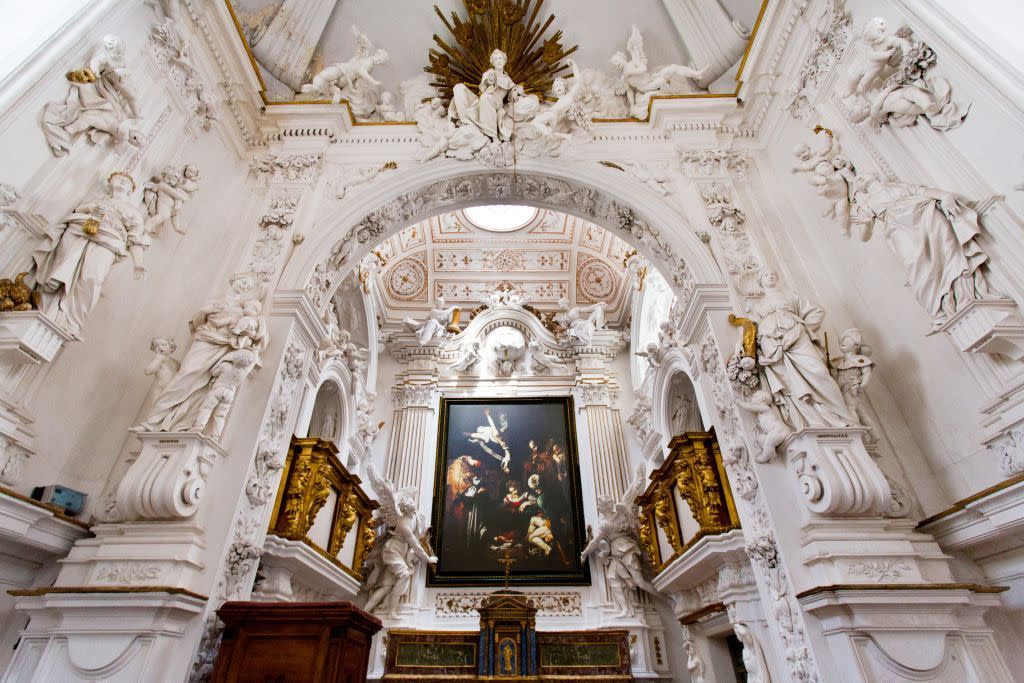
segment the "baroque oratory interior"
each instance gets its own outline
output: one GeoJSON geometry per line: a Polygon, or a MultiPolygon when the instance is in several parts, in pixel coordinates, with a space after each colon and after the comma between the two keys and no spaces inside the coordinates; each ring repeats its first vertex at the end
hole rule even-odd
{"type": "Polygon", "coordinates": [[[1024,668],[1024,50],[1016,34],[1024,9],[996,0],[51,0],[10,7],[0,34],[0,327],[0,668],[4,682],[366,681],[853,682],[1019,682],[1024,668]]]}

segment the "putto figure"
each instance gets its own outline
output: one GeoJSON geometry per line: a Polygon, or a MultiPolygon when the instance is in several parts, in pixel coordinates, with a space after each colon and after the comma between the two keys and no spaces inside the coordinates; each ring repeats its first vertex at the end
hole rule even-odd
{"type": "Polygon", "coordinates": [[[178,234],[186,234],[179,222],[179,212],[185,201],[189,200],[198,188],[198,168],[188,165],[180,170],[172,166],[165,167],[158,176],[154,177],[144,185],[144,200],[149,216],[144,225],[146,233],[153,236],[158,236],[163,225],[168,223],[178,234]]]}
{"type": "Polygon", "coordinates": [[[122,38],[109,34],[103,37],[103,46],[91,59],[87,68],[70,71],[65,75],[70,84],[68,94],[63,103],[49,103],[43,109],[42,124],[45,138],[55,156],[67,155],[76,136],[85,132],[93,143],[127,143],[138,146],[144,141],[132,123],[139,115],[135,92],[128,82],[128,72],[122,38]]]}
{"type": "Polygon", "coordinates": [[[582,552],[581,559],[585,561],[592,553],[597,552],[599,558],[606,564],[606,579],[618,617],[630,617],[635,615],[636,609],[629,592],[637,587],[654,596],[658,590],[644,578],[642,568],[642,552],[639,540],[639,525],[636,498],[642,493],[646,479],[645,468],[641,465],[633,481],[618,502],[606,495],[597,496],[597,506],[600,518],[594,537],[582,552]]]}
{"type": "Polygon", "coordinates": [[[436,564],[437,558],[427,553],[424,547],[427,530],[424,520],[417,512],[415,487],[406,487],[396,491],[393,485],[379,476],[371,464],[367,466],[367,476],[380,504],[379,526],[384,526],[384,540],[376,544],[367,562],[372,564],[364,586],[370,593],[364,609],[370,613],[386,603],[388,617],[399,619],[398,607],[400,600],[407,590],[414,570],[419,563],[436,564]]]}
{"type": "Polygon", "coordinates": [[[708,67],[700,70],[680,65],[667,65],[650,74],[643,43],[643,38],[637,26],[633,25],[627,44],[628,56],[620,51],[613,54],[609,61],[616,68],[620,70],[620,78],[615,93],[625,95],[631,116],[635,118],[646,118],[648,105],[652,94],[684,93],[694,91],[687,81],[702,79],[708,67]]]}
{"type": "Polygon", "coordinates": [[[343,99],[348,101],[357,117],[364,118],[373,114],[379,103],[377,92],[382,83],[372,76],[372,69],[389,62],[389,53],[383,49],[374,49],[370,39],[354,25],[351,30],[355,40],[355,55],[345,62],[334,63],[322,70],[314,76],[311,83],[302,86],[300,92],[306,94],[313,93],[319,96],[330,99],[332,103],[338,103],[343,99]]]}
{"type": "Polygon", "coordinates": [[[78,334],[88,315],[99,300],[105,280],[114,264],[130,256],[134,265],[135,279],[142,280],[147,272],[143,262],[143,253],[151,244],[143,229],[143,218],[129,197],[135,189],[134,180],[126,173],[115,171],[107,179],[108,197],[81,204],[58,225],[50,229],[33,254],[34,266],[32,271],[37,286],[45,293],[43,311],[74,334],[78,334]]]}
{"type": "Polygon", "coordinates": [[[566,336],[571,344],[588,345],[592,343],[594,334],[599,330],[605,329],[606,325],[605,310],[607,305],[604,301],[588,306],[570,306],[568,299],[561,299],[558,305],[564,310],[555,317],[555,321],[561,324],[565,329],[566,336]]]}

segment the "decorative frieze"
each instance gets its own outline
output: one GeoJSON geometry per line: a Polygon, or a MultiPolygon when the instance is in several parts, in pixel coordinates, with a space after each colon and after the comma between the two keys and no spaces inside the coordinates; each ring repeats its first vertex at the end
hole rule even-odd
{"type": "Polygon", "coordinates": [[[250,162],[250,171],[263,183],[282,182],[292,183],[299,182],[307,183],[314,181],[321,171],[322,153],[305,153],[285,154],[274,152],[270,152],[254,157],[250,162]]]}
{"type": "Polygon", "coordinates": [[[676,148],[682,167],[683,175],[692,178],[712,178],[716,177],[727,178],[731,177],[745,181],[748,168],[748,160],[746,154],[739,150],[723,148],[709,149],[691,149],[680,146],[676,148]]]}
{"type": "MultiPolygon", "coordinates": [[[[537,608],[537,615],[543,617],[579,617],[583,614],[581,593],[577,592],[532,592],[526,594],[526,598],[537,608]]],[[[488,594],[471,592],[442,592],[435,596],[435,616],[442,619],[459,618],[479,618],[478,609],[488,594]]]]}

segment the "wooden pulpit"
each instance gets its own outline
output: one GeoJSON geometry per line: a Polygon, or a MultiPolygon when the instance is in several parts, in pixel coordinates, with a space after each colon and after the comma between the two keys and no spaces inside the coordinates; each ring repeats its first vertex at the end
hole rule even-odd
{"type": "Polygon", "coordinates": [[[347,602],[274,603],[264,602],[226,602],[218,611],[218,615],[225,625],[222,641],[212,676],[213,683],[295,683],[303,681],[322,683],[365,683],[372,637],[383,627],[380,620],[347,602]]]}

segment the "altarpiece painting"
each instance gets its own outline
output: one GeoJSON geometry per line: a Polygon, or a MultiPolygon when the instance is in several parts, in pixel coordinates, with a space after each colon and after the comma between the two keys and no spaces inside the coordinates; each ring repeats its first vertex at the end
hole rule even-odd
{"type": "Polygon", "coordinates": [[[579,469],[571,397],[528,399],[446,399],[442,400],[432,522],[433,543],[439,559],[429,579],[429,585],[472,586],[503,584],[505,573],[501,560],[511,559],[510,584],[586,585],[590,583],[589,570],[579,558],[585,542],[581,509],[579,469]]]}

